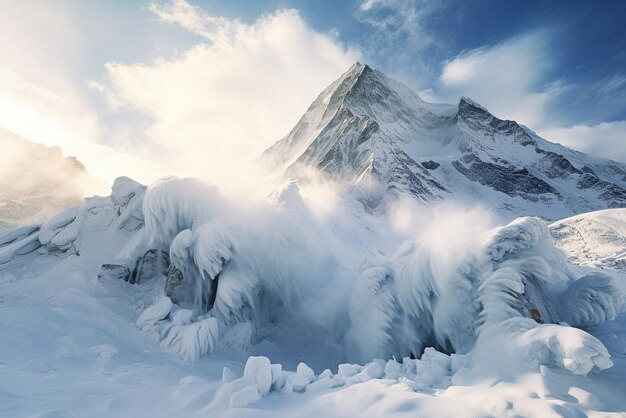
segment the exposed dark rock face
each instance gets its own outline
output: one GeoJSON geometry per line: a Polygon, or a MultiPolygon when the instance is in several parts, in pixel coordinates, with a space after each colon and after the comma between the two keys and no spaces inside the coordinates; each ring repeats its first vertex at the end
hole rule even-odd
{"type": "Polygon", "coordinates": [[[404,191],[408,191],[411,195],[423,201],[432,201],[438,199],[437,195],[433,193],[433,190],[440,191],[446,191],[446,189],[431,176],[431,174],[401,150],[397,150],[392,153],[393,157],[387,174],[383,177],[387,185],[387,189],[394,194],[401,195],[404,191]]]}
{"type": "Polygon", "coordinates": [[[98,275],[98,279],[102,280],[107,279],[123,280],[132,284],[141,284],[160,276],[167,274],[170,267],[170,261],[167,252],[151,249],[146,252],[144,256],[137,261],[132,273],[127,266],[116,264],[103,264],[100,268],[98,275]]]}
{"type": "Polygon", "coordinates": [[[182,291],[184,290],[182,286],[184,277],[182,273],[175,265],[171,264],[168,269],[166,276],[165,295],[169,297],[173,302],[182,306],[187,305],[193,305],[193,300],[189,301],[185,300],[186,292],[182,291]]]}
{"type": "Polygon", "coordinates": [[[610,208],[626,207],[626,190],[623,188],[611,182],[600,179],[592,174],[586,173],[581,175],[576,185],[581,189],[590,189],[599,192],[599,197],[607,202],[610,208]]]}
{"type": "Polygon", "coordinates": [[[169,255],[166,252],[153,249],[147,251],[143,257],[138,261],[129,282],[132,284],[140,284],[160,276],[167,274],[170,263],[169,255]]]}
{"type": "Polygon", "coordinates": [[[481,106],[468,99],[463,97],[460,101],[458,107],[457,120],[469,127],[474,131],[483,133],[488,137],[493,138],[497,135],[507,136],[514,142],[522,146],[537,145],[536,141],[518,124],[514,121],[498,119],[481,106]]]}
{"type": "Polygon", "coordinates": [[[440,165],[441,164],[434,161],[430,160],[429,161],[425,161],[420,164],[425,168],[429,170],[436,170],[440,165]]]}
{"type": "Polygon", "coordinates": [[[540,154],[544,154],[544,157],[541,158],[536,166],[542,168],[543,173],[551,179],[558,178],[566,178],[570,175],[575,174],[582,174],[582,171],[575,168],[569,160],[563,156],[550,151],[545,151],[538,148],[535,150],[540,154]]]}
{"type": "Polygon", "coordinates": [[[581,170],[583,173],[587,173],[595,175],[595,172],[589,167],[585,165],[585,166],[582,167],[581,170]]]}
{"type": "Polygon", "coordinates": [[[100,281],[108,279],[117,280],[121,280],[129,282],[131,278],[130,270],[126,266],[114,264],[103,264],[100,268],[97,276],[100,281]]]}
{"type": "Polygon", "coordinates": [[[464,166],[459,160],[452,163],[457,170],[469,179],[511,196],[519,196],[530,200],[536,196],[542,194],[551,193],[558,196],[558,191],[544,181],[529,173],[526,168],[520,168],[503,166],[481,161],[474,161],[468,166],[464,166]]]}
{"type": "Polygon", "coordinates": [[[173,302],[182,307],[187,308],[196,308],[203,312],[210,310],[213,306],[216,298],[219,280],[219,274],[210,281],[200,277],[186,277],[174,264],[170,265],[166,275],[165,293],[173,302]]]}

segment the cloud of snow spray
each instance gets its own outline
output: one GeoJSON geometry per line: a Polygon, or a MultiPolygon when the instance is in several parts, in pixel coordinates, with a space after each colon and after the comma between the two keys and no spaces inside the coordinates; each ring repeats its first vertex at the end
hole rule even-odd
{"type": "MultiPolygon", "coordinates": [[[[580,375],[612,366],[606,347],[582,329],[614,319],[621,311],[624,300],[613,278],[597,270],[586,274],[568,262],[564,253],[555,247],[546,224],[537,218],[519,218],[504,226],[495,226],[487,210],[445,202],[426,208],[401,198],[386,197],[374,180],[355,185],[338,185],[313,171],[301,170],[298,181],[275,182],[276,190],[261,200],[225,197],[218,188],[194,179],[163,178],[147,189],[125,177],[115,181],[111,197],[87,199],[81,208],[50,220],[34,237],[49,251],[90,253],[80,246],[101,233],[127,239],[127,244],[113,259],[103,260],[100,280],[119,279],[163,251],[168,252],[170,263],[164,289],[136,321],[140,329],[158,339],[161,349],[190,362],[215,350],[227,349],[242,356],[264,354],[292,368],[301,359],[319,370],[348,361],[365,362],[380,358],[367,366],[370,377],[416,372],[414,367],[436,369],[442,380],[464,385],[485,377],[505,376],[511,378],[546,365],[580,375]],[[409,358],[423,356],[419,364],[409,358]]],[[[19,229],[10,233],[11,244],[2,248],[5,261],[34,247],[32,237],[19,229]]],[[[164,267],[158,263],[148,269],[153,278],[164,267]]]]}
{"type": "Polygon", "coordinates": [[[586,373],[594,367],[605,368],[610,364],[606,351],[596,339],[581,331],[568,328],[566,337],[560,326],[539,324],[529,317],[535,308],[546,322],[566,321],[576,326],[588,326],[614,317],[622,300],[611,277],[601,275],[589,281],[566,262],[564,254],[554,246],[546,226],[535,218],[523,218],[503,227],[493,228],[493,220],[486,210],[445,203],[427,209],[402,200],[387,203],[388,218],[375,215],[361,203],[370,191],[351,186],[341,187],[323,178],[310,175],[307,181],[286,184],[264,202],[253,203],[221,197],[219,191],[194,180],[165,179],[147,190],[143,207],[146,226],[139,237],[120,254],[120,260],[137,259],[149,248],[168,250],[173,264],[194,284],[187,302],[183,296],[177,305],[162,301],[147,310],[137,324],[160,335],[163,348],[187,359],[194,359],[222,344],[248,351],[251,343],[266,342],[258,347],[274,346],[271,352],[297,356],[318,367],[333,365],[346,360],[365,361],[375,358],[419,356],[429,345],[445,352],[468,353],[475,347],[488,347],[500,337],[519,349],[513,351],[524,365],[554,364],[576,373],[586,373]],[[566,296],[570,301],[568,307],[560,308],[557,301],[566,296]],[[606,304],[595,308],[591,300],[602,298],[606,304]]]}

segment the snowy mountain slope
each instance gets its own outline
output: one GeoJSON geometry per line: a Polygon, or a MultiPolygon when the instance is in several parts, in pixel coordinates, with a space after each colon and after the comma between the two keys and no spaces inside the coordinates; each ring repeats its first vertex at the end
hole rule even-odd
{"type": "Polygon", "coordinates": [[[96,183],[81,163],[73,157],[64,157],[58,147],[48,147],[33,143],[6,130],[0,128],[0,228],[41,222],[63,209],[81,202],[90,186],[96,183]]]}
{"type": "Polygon", "coordinates": [[[576,264],[596,267],[616,269],[626,272],[626,209],[609,209],[579,215],[558,221],[550,225],[551,232],[558,244],[576,264]]]}
{"type": "Polygon", "coordinates": [[[442,105],[426,103],[415,92],[366,65],[357,63],[318,96],[290,133],[267,150],[262,159],[266,165],[278,172],[285,171],[292,176],[298,163],[313,166],[335,179],[357,183],[366,174],[372,176],[394,194],[408,194],[419,201],[430,202],[452,197],[456,199],[478,200],[509,218],[521,215],[535,215],[556,219],[587,211],[626,205],[626,165],[605,159],[596,158],[544,140],[527,128],[512,121],[500,120],[470,99],[462,98],[457,105],[442,105]]]}

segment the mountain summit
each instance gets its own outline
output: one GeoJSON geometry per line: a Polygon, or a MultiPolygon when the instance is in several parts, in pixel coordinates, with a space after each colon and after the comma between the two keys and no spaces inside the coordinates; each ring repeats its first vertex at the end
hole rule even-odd
{"type": "Polygon", "coordinates": [[[554,219],[592,210],[626,206],[626,165],[609,160],[590,156],[548,141],[516,122],[497,118],[486,109],[468,98],[462,97],[457,105],[426,103],[411,89],[378,71],[357,62],[318,96],[288,135],[264,152],[263,158],[272,168],[289,173],[296,166],[302,164],[315,167],[335,180],[357,183],[367,176],[381,182],[389,192],[396,196],[407,195],[421,202],[429,202],[453,197],[481,202],[506,216],[538,215],[554,219]]]}

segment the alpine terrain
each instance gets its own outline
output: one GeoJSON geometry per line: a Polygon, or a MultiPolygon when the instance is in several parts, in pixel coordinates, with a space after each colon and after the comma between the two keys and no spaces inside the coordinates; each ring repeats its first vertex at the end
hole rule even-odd
{"type": "MultiPolygon", "coordinates": [[[[290,133],[256,160],[268,169],[274,192],[262,198],[230,195],[199,179],[165,177],[148,187],[123,176],[114,181],[110,196],[91,196],[40,223],[0,231],[0,416],[191,416],[240,417],[452,416],[623,417],[626,410],[626,264],[626,164],[590,156],[542,139],[524,125],[499,119],[467,97],[455,105],[425,103],[413,90],[358,62],[319,95],[290,133]]],[[[62,159],[82,174],[79,163],[62,159]]],[[[37,147],[38,153],[57,153],[37,147]]]]}
{"type": "Polygon", "coordinates": [[[626,164],[590,156],[540,138],[532,130],[513,121],[499,119],[469,98],[461,98],[457,105],[427,104],[412,90],[366,65],[357,63],[319,95],[289,134],[265,152],[264,157],[270,167],[288,171],[298,164],[312,165],[336,180],[357,183],[368,173],[384,185],[387,193],[409,195],[418,201],[431,202],[451,198],[478,201],[507,216],[531,215],[557,219],[583,212],[626,205],[626,164]]]}

